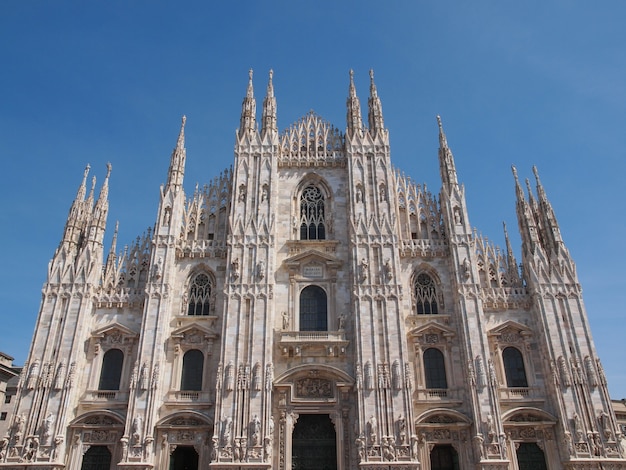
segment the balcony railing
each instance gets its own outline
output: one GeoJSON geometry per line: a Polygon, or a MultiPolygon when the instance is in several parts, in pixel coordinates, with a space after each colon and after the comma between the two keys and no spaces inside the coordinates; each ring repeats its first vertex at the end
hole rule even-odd
{"type": "Polygon", "coordinates": [[[322,355],[327,356],[340,356],[345,354],[349,341],[345,339],[345,331],[284,331],[279,334],[278,342],[285,356],[303,356],[313,355],[318,356],[322,355]]]}
{"type": "Polygon", "coordinates": [[[204,403],[209,404],[211,401],[211,396],[210,392],[183,390],[178,391],[170,391],[168,394],[168,402],[186,403],[193,402],[204,403]]]}
{"type": "Polygon", "coordinates": [[[501,399],[516,400],[522,400],[534,398],[538,398],[538,392],[536,389],[528,387],[512,387],[510,388],[500,388],[500,395],[501,399]]]}
{"type": "Polygon", "coordinates": [[[128,392],[124,391],[108,390],[92,390],[86,392],[84,396],[84,401],[95,402],[123,402],[127,401],[129,396],[128,392]]]}
{"type": "Polygon", "coordinates": [[[438,401],[445,400],[451,397],[451,391],[448,389],[419,389],[416,391],[418,400],[431,401],[438,401]]]}

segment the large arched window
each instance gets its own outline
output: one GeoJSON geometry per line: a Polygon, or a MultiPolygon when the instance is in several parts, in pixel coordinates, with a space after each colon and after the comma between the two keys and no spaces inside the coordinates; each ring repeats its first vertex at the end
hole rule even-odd
{"type": "Polygon", "coordinates": [[[447,383],[444,358],[443,354],[439,349],[433,348],[424,350],[423,357],[426,387],[428,389],[447,389],[447,383]]]}
{"type": "Polygon", "coordinates": [[[181,385],[180,389],[184,391],[201,391],[203,378],[204,356],[200,350],[195,349],[191,349],[184,354],[182,368],[181,385]]]}
{"type": "Polygon", "coordinates": [[[321,190],[317,186],[309,185],[304,188],[300,197],[300,240],[323,240],[326,238],[325,213],[325,199],[321,190]]]}
{"type": "Polygon", "coordinates": [[[427,273],[420,273],[417,277],[415,283],[415,291],[414,289],[417,313],[418,314],[437,314],[438,312],[437,294],[435,282],[427,273]]]}
{"type": "Polygon", "coordinates": [[[503,350],[502,355],[506,377],[507,387],[528,387],[528,384],[524,364],[523,357],[520,351],[514,347],[508,347],[503,350]]]}
{"type": "Polygon", "coordinates": [[[101,371],[98,390],[119,390],[124,356],[123,352],[118,349],[110,349],[104,354],[101,371]]]}
{"type": "Polygon", "coordinates": [[[211,304],[212,284],[208,275],[204,273],[200,273],[193,278],[190,284],[188,298],[188,315],[197,316],[205,316],[210,314],[211,304]]]}
{"type": "Polygon", "coordinates": [[[327,296],[325,291],[321,288],[317,286],[308,286],[301,291],[300,298],[300,331],[327,331],[328,327],[327,310],[327,296]]]}

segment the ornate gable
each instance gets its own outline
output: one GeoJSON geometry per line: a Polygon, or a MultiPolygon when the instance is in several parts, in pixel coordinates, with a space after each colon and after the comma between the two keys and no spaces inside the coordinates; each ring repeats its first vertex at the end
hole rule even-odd
{"type": "Polygon", "coordinates": [[[116,348],[126,349],[132,346],[138,339],[139,335],[127,327],[118,323],[114,323],[93,332],[91,336],[91,341],[97,354],[101,348],[107,349],[116,348]]]}
{"type": "Polygon", "coordinates": [[[210,355],[211,353],[213,341],[220,336],[211,329],[197,323],[191,323],[173,331],[170,340],[172,343],[176,352],[188,349],[205,348],[210,355]]]}

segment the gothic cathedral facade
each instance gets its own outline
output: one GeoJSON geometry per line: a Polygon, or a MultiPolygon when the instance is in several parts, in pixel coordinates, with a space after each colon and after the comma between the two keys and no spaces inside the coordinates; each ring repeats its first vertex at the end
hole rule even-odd
{"type": "Polygon", "coordinates": [[[109,167],[97,198],[93,182],[88,192],[88,167],[67,220],[61,242],[50,263],[32,348],[19,385],[17,409],[8,434],[0,442],[0,469],[101,470],[355,469],[492,470],[626,469],[626,457],[600,362],[595,350],[575,268],[536,170],[536,188],[523,188],[513,168],[518,226],[522,241],[520,270],[505,229],[506,248],[500,249],[472,230],[464,193],[441,122],[438,117],[441,188],[436,196],[392,167],[388,134],[372,72],[365,122],[351,71],[345,133],[311,112],[280,133],[271,72],[258,126],[251,72],[242,110],[233,166],[188,196],[183,191],[186,154],[183,122],[160,196],[155,227],[117,255],[117,227],[110,248],[102,246],[107,219],[109,167]]]}

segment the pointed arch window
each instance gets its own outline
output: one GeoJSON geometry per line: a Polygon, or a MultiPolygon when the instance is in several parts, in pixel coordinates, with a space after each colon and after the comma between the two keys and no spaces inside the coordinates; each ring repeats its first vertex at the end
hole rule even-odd
{"type": "Polygon", "coordinates": [[[124,353],[118,349],[110,349],[104,354],[101,371],[98,390],[120,390],[120,385],[124,357],[124,353]]]}
{"type": "Polygon", "coordinates": [[[183,357],[181,384],[180,390],[184,391],[201,391],[203,379],[204,357],[202,351],[195,349],[191,349],[186,352],[183,357]]]}
{"type": "Polygon", "coordinates": [[[319,187],[312,185],[308,185],[303,190],[300,197],[300,240],[326,240],[325,198],[319,187]]]}
{"type": "Polygon", "coordinates": [[[521,352],[516,347],[508,347],[503,350],[502,355],[506,378],[507,386],[511,388],[518,387],[524,388],[528,386],[523,357],[521,352]]]}
{"type": "Polygon", "coordinates": [[[443,354],[438,348],[429,348],[424,351],[423,356],[424,367],[426,387],[428,389],[447,389],[447,383],[444,356],[443,354]]]}
{"type": "Polygon", "coordinates": [[[211,306],[211,297],[213,289],[212,282],[208,275],[204,273],[200,273],[193,278],[190,284],[188,298],[188,305],[187,314],[191,316],[205,316],[210,314],[211,306]]]}
{"type": "Polygon", "coordinates": [[[308,286],[301,291],[300,298],[300,331],[328,331],[327,306],[327,296],[325,291],[319,286],[308,286]]]}
{"type": "Polygon", "coordinates": [[[417,314],[438,314],[437,290],[436,285],[432,277],[425,273],[420,273],[417,277],[415,282],[414,289],[417,314]]]}

